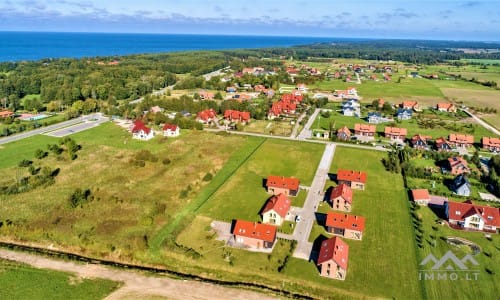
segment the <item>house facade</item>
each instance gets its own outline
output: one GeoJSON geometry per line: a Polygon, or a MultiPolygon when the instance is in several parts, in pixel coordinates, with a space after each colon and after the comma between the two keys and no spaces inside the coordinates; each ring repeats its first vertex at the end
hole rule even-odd
{"type": "Polygon", "coordinates": [[[357,123],[358,124],[355,124],[354,132],[355,130],[355,135],[359,136],[372,138],[374,139],[376,131],[376,127],[375,125],[365,124],[361,124],[357,123]]]}
{"type": "Polygon", "coordinates": [[[404,141],[406,137],[407,133],[407,129],[405,128],[390,127],[386,126],[384,130],[385,137],[395,141],[404,141]]]}
{"type": "Polygon", "coordinates": [[[331,194],[330,192],[329,202],[332,208],[332,209],[342,211],[349,212],[352,210],[353,194],[352,190],[347,184],[341,184],[336,187],[332,189],[331,194]]]}
{"type": "Polygon", "coordinates": [[[365,218],[360,216],[350,215],[342,213],[334,212],[329,212],[327,215],[326,222],[325,224],[328,232],[335,235],[350,239],[358,240],[362,240],[363,234],[365,227],[365,218]]]}
{"type": "Polygon", "coordinates": [[[337,131],[337,139],[340,140],[346,141],[350,139],[351,135],[351,131],[345,126],[341,128],[337,131]]]}
{"type": "Polygon", "coordinates": [[[464,202],[456,202],[448,201],[446,212],[449,224],[452,225],[458,226],[465,229],[491,232],[498,233],[500,230],[500,209],[495,207],[476,205],[472,203],[473,202],[469,200],[464,202]]]}
{"type": "Polygon", "coordinates": [[[474,140],[474,136],[470,135],[462,134],[450,134],[449,137],[449,142],[454,146],[458,148],[465,148],[473,146],[474,140]]]}
{"type": "Polygon", "coordinates": [[[234,240],[237,246],[254,249],[273,248],[274,244],[276,240],[276,235],[277,227],[271,225],[248,221],[242,220],[236,220],[234,224],[233,230],[232,235],[233,233],[234,240]]]}
{"type": "Polygon", "coordinates": [[[449,152],[453,150],[453,145],[449,142],[443,137],[439,137],[441,138],[436,139],[435,143],[436,147],[439,152],[449,152]]]}
{"type": "Polygon", "coordinates": [[[361,113],[360,108],[360,104],[357,100],[353,99],[350,99],[343,103],[342,107],[343,115],[346,116],[351,116],[360,117],[361,113]]]}
{"type": "Polygon", "coordinates": [[[419,134],[414,136],[411,139],[411,144],[413,148],[423,150],[428,150],[429,148],[427,141],[431,138],[428,136],[424,136],[419,134]]]}
{"type": "Polygon", "coordinates": [[[413,117],[412,116],[413,111],[410,109],[399,108],[396,115],[398,120],[409,120],[413,117]]]}
{"type": "Polygon", "coordinates": [[[344,184],[345,184],[351,188],[351,189],[355,189],[364,190],[367,178],[367,174],[359,171],[345,170],[340,169],[337,173],[337,181],[339,185],[344,184]]]}
{"type": "Polygon", "coordinates": [[[178,126],[174,124],[165,124],[163,127],[163,135],[166,137],[176,137],[180,135],[180,130],[178,126]]]}
{"type": "Polygon", "coordinates": [[[483,137],[482,140],[482,146],[483,148],[492,152],[500,152],[500,138],[488,137],[483,137]]]}
{"type": "Polygon", "coordinates": [[[276,176],[272,175],[267,178],[266,182],[267,192],[274,195],[284,194],[286,196],[296,196],[299,191],[299,187],[300,181],[296,178],[290,177],[276,176]]]}
{"type": "Polygon", "coordinates": [[[146,141],[152,139],[154,136],[154,131],[150,128],[145,125],[142,121],[138,120],[136,120],[135,122],[134,120],[131,130],[134,139],[137,139],[146,141]]]}
{"type": "Polygon", "coordinates": [[[324,277],[340,280],[345,280],[347,273],[349,250],[349,246],[343,241],[338,237],[333,237],[326,240],[321,243],[320,253],[318,257],[317,264],[320,268],[320,275],[324,277]]]}
{"type": "Polygon", "coordinates": [[[451,103],[439,103],[436,105],[436,109],[441,112],[443,112],[456,113],[457,109],[455,105],[451,103]]]}
{"type": "Polygon", "coordinates": [[[378,124],[382,122],[382,117],[381,113],[377,112],[369,112],[368,115],[367,119],[370,124],[378,124]]]}
{"type": "Polygon", "coordinates": [[[278,194],[280,195],[275,195],[270,198],[266,203],[264,207],[261,212],[263,223],[272,225],[281,226],[289,212],[291,204],[291,202],[288,197],[283,194],[278,194]]]}

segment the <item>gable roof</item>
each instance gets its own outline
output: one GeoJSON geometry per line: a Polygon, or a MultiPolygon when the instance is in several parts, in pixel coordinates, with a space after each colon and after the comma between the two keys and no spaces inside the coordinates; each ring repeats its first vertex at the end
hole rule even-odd
{"type": "Polygon", "coordinates": [[[386,126],[384,131],[385,133],[385,135],[398,135],[398,136],[402,135],[406,136],[407,132],[407,129],[405,128],[390,127],[386,126]]]}
{"type": "Polygon", "coordinates": [[[343,184],[338,185],[337,187],[333,188],[330,194],[330,200],[333,200],[339,197],[341,197],[347,202],[352,204],[352,199],[353,193],[351,188],[347,185],[342,183],[343,184]]]}
{"type": "Polygon", "coordinates": [[[416,101],[412,101],[406,100],[408,101],[403,101],[401,105],[401,107],[405,108],[406,107],[412,108],[416,106],[418,106],[418,102],[416,101]]]}
{"type": "Polygon", "coordinates": [[[342,268],[346,270],[347,269],[348,261],[349,248],[348,244],[343,241],[338,237],[333,237],[326,240],[321,243],[320,253],[319,254],[317,263],[318,265],[330,260],[332,260],[342,268]]]}
{"type": "Polygon", "coordinates": [[[243,121],[248,121],[250,118],[250,113],[245,111],[230,110],[226,110],[224,113],[224,118],[229,119],[240,119],[243,121]]]}
{"type": "Polygon", "coordinates": [[[166,124],[163,126],[163,130],[165,131],[169,130],[172,131],[176,131],[178,127],[177,125],[173,124],[166,124]]]}
{"type": "Polygon", "coordinates": [[[449,145],[447,146],[451,147],[451,145],[445,138],[441,137],[435,140],[435,142],[437,147],[439,148],[443,145],[449,145]]]}
{"type": "Polygon", "coordinates": [[[376,129],[376,127],[375,125],[367,124],[362,124],[358,123],[356,124],[355,125],[355,131],[369,132],[374,133],[375,133],[376,129]]]}
{"type": "Polygon", "coordinates": [[[351,132],[347,126],[342,127],[341,129],[339,129],[337,133],[344,133],[348,136],[352,135],[351,134],[351,132]]]}
{"type": "Polygon", "coordinates": [[[328,212],[326,222],[326,226],[331,227],[347,229],[351,230],[364,231],[365,227],[365,218],[361,216],[350,215],[338,212],[328,212]]]}
{"type": "Polygon", "coordinates": [[[142,131],[147,134],[149,134],[151,130],[150,128],[146,127],[144,123],[142,121],[138,120],[137,120],[133,122],[132,133],[134,133],[142,131]]]}
{"type": "Polygon", "coordinates": [[[461,165],[466,168],[467,168],[468,164],[466,160],[460,156],[454,156],[449,158],[448,157],[448,162],[451,168],[457,167],[461,165]]]}
{"type": "Polygon", "coordinates": [[[271,210],[273,210],[283,218],[286,216],[290,208],[291,204],[291,202],[288,197],[287,198],[284,194],[280,194],[272,197],[266,202],[266,204],[262,210],[261,214],[263,214],[271,210]]]}
{"type": "Polygon", "coordinates": [[[337,173],[337,180],[342,181],[352,181],[365,183],[367,178],[367,174],[365,172],[348,170],[344,170],[340,169],[337,173]]]}
{"type": "Polygon", "coordinates": [[[236,220],[232,234],[261,240],[268,242],[273,242],[276,237],[276,227],[271,225],[254,222],[242,220],[236,220]]]}
{"type": "Polygon", "coordinates": [[[438,103],[437,106],[438,111],[440,109],[444,109],[448,111],[449,110],[453,108],[454,108],[454,104],[450,103],[438,103]]]}
{"type": "Polygon", "coordinates": [[[298,190],[299,188],[299,181],[297,178],[289,177],[291,178],[281,176],[269,175],[267,179],[266,186],[268,187],[272,187],[285,188],[291,190],[298,190]]]}
{"type": "Polygon", "coordinates": [[[462,174],[461,174],[457,176],[456,176],[453,181],[452,186],[454,190],[458,190],[461,187],[465,185],[469,186],[470,189],[470,183],[468,179],[462,174]]]}
{"type": "Polygon", "coordinates": [[[482,140],[483,148],[484,146],[495,147],[500,147],[500,138],[490,137],[483,137],[482,140]]]}
{"type": "Polygon", "coordinates": [[[426,143],[428,142],[426,141],[432,138],[430,136],[426,136],[419,134],[416,135],[414,135],[411,139],[412,143],[416,143],[418,141],[422,141],[426,143]]]}
{"type": "Polygon", "coordinates": [[[414,189],[410,192],[412,192],[412,196],[414,201],[422,200],[426,200],[428,201],[430,200],[430,196],[428,190],[426,189],[414,189]]]}
{"type": "Polygon", "coordinates": [[[212,109],[209,109],[201,111],[197,114],[197,118],[203,120],[203,121],[207,121],[216,117],[216,112],[212,109]]]}
{"type": "Polygon", "coordinates": [[[448,215],[449,219],[456,220],[462,220],[473,215],[479,215],[483,220],[486,225],[500,227],[500,209],[495,207],[475,205],[470,200],[463,202],[458,202],[448,201],[448,215]]]}
{"type": "Polygon", "coordinates": [[[474,140],[474,136],[470,135],[462,134],[455,134],[451,133],[449,136],[449,141],[453,143],[462,143],[473,144],[474,140]]]}

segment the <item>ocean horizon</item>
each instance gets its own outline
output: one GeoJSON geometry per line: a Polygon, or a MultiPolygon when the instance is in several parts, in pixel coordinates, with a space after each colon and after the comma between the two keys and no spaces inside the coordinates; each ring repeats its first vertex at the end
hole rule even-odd
{"type": "Polygon", "coordinates": [[[282,47],[340,41],[356,41],[368,39],[349,38],[305,37],[283,36],[217,35],[175,34],[118,33],[47,32],[21,32],[5,31],[0,33],[0,62],[17,61],[31,61],[52,58],[75,58],[105,56],[118,56],[134,54],[205,50],[221,50],[282,47]]]}

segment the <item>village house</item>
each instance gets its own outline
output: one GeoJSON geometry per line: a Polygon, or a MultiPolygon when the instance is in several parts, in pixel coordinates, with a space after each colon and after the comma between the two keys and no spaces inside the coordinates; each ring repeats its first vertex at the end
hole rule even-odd
{"type": "Polygon", "coordinates": [[[131,130],[134,139],[137,139],[146,141],[152,139],[154,136],[154,131],[146,126],[145,125],[142,121],[138,120],[136,120],[135,122],[134,120],[131,130]]]}
{"type": "Polygon", "coordinates": [[[346,116],[351,116],[360,117],[361,113],[360,108],[360,103],[355,99],[348,99],[347,101],[343,102],[342,107],[343,115],[346,116]]]}
{"type": "Polygon", "coordinates": [[[411,191],[413,199],[413,200],[416,204],[421,205],[427,206],[431,199],[429,193],[427,189],[415,189],[411,191]]]}
{"type": "Polygon", "coordinates": [[[407,133],[407,129],[405,128],[390,127],[386,126],[384,131],[385,137],[390,139],[394,141],[404,141],[406,137],[407,133]]]}
{"type": "Polygon", "coordinates": [[[250,113],[245,111],[230,110],[226,110],[224,113],[224,119],[230,122],[239,122],[245,124],[249,122],[250,120],[250,113]]]}
{"type": "Polygon", "coordinates": [[[283,194],[286,196],[296,196],[299,191],[299,186],[300,182],[299,182],[298,178],[269,175],[266,181],[267,192],[276,195],[283,194]]]}
{"type": "Polygon", "coordinates": [[[436,147],[439,152],[449,152],[453,150],[453,145],[444,138],[443,137],[439,137],[441,138],[436,139],[435,143],[436,147]]]}
{"type": "Polygon", "coordinates": [[[399,108],[397,111],[396,115],[398,120],[409,120],[412,118],[412,114],[413,112],[411,109],[399,108]]]}
{"type": "Polygon", "coordinates": [[[276,238],[277,227],[271,225],[248,221],[242,220],[236,220],[234,224],[233,231],[234,240],[237,246],[255,249],[269,249],[273,248],[276,238]]]}
{"type": "Polygon", "coordinates": [[[329,202],[332,208],[332,209],[341,211],[350,212],[352,208],[353,194],[352,190],[348,185],[344,184],[340,184],[333,188],[330,193],[329,202]]]}
{"type": "Polygon", "coordinates": [[[454,156],[447,159],[449,171],[453,175],[458,175],[466,173],[470,173],[470,169],[466,160],[463,158],[459,156],[454,156]]]}
{"type": "Polygon", "coordinates": [[[273,103],[268,113],[268,119],[272,120],[277,117],[284,115],[294,114],[296,110],[296,104],[294,103],[280,101],[273,103]]]}
{"type": "Polygon", "coordinates": [[[365,227],[365,218],[360,216],[351,215],[335,212],[328,212],[325,224],[328,232],[346,238],[357,240],[362,240],[363,234],[365,227]]]}
{"type": "Polygon", "coordinates": [[[483,148],[492,152],[500,152],[500,138],[488,137],[483,137],[482,140],[482,146],[483,148]]]}
{"type": "Polygon", "coordinates": [[[400,105],[401,108],[406,109],[418,111],[419,110],[419,106],[417,101],[403,101],[400,105]]]}
{"type": "Polygon", "coordinates": [[[350,140],[351,135],[351,131],[345,126],[341,128],[337,131],[337,139],[345,141],[350,140]]]}
{"type": "Polygon", "coordinates": [[[365,172],[348,170],[343,170],[339,169],[337,173],[337,181],[339,185],[341,184],[345,184],[349,186],[350,188],[355,189],[364,190],[367,178],[367,174],[365,172]]]}
{"type": "Polygon", "coordinates": [[[378,124],[382,122],[382,116],[380,112],[369,112],[367,118],[368,122],[371,124],[378,124]]]}
{"type": "Polygon", "coordinates": [[[275,195],[270,198],[266,203],[261,212],[261,215],[264,223],[279,226],[281,226],[289,212],[291,206],[291,202],[289,198],[283,194],[278,194],[280,195],[275,195]]]}
{"type": "Polygon", "coordinates": [[[241,103],[241,102],[246,101],[248,101],[254,98],[253,95],[244,93],[239,93],[241,94],[236,94],[232,96],[232,99],[236,100],[241,103]]]}
{"type": "Polygon", "coordinates": [[[211,109],[207,109],[207,110],[200,111],[197,115],[197,121],[204,124],[210,124],[217,121],[216,120],[217,116],[215,110],[211,109]]]}
{"type": "Polygon", "coordinates": [[[374,139],[375,134],[376,130],[376,126],[374,125],[366,124],[362,124],[356,123],[354,129],[356,137],[357,136],[367,137],[371,137],[371,139],[374,139]]]}
{"type": "Polygon", "coordinates": [[[214,93],[205,91],[201,91],[197,94],[199,95],[201,100],[213,100],[215,96],[214,93]]]}
{"type": "Polygon", "coordinates": [[[178,126],[174,124],[165,124],[163,127],[163,135],[166,137],[176,137],[180,135],[180,130],[178,126]]]}
{"type": "Polygon", "coordinates": [[[414,149],[427,150],[429,149],[428,143],[428,139],[429,141],[431,137],[429,136],[425,136],[418,134],[411,138],[411,144],[414,149]]]}
{"type": "Polygon", "coordinates": [[[451,190],[456,194],[460,196],[466,196],[466,197],[470,196],[471,192],[471,185],[469,181],[464,174],[459,174],[461,175],[456,176],[451,185],[451,190]]]}
{"type": "Polygon", "coordinates": [[[298,92],[293,93],[283,94],[280,99],[280,101],[287,103],[290,103],[297,104],[302,102],[304,97],[303,96],[300,92],[296,91],[298,92]]]}
{"type": "Polygon", "coordinates": [[[474,141],[474,136],[470,135],[462,134],[450,134],[449,137],[449,142],[453,145],[458,148],[463,148],[470,147],[473,145],[474,141]]]}
{"type": "Polygon", "coordinates": [[[456,113],[457,109],[455,105],[451,103],[439,103],[436,105],[436,109],[441,112],[443,112],[456,113]]]}
{"type": "Polygon", "coordinates": [[[4,111],[0,111],[0,118],[6,118],[14,116],[14,112],[13,112],[9,110],[2,110],[4,111]]]}
{"type": "Polygon", "coordinates": [[[338,237],[333,237],[326,240],[321,243],[320,252],[317,261],[317,265],[320,266],[320,275],[324,277],[341,280],[345,280],[347,271],[348,262],[349,248],[348,244],[343,241],[338,237]]]}
{"type": "Polygon", "coordinates": [[[456,202],[448,201],[447,204],[446,214],[450,225],[466,229],[498,233],[500,228],[500,208],[498,208],[487,206],[475,205],[469,200],[462,202],[456,202]]]}

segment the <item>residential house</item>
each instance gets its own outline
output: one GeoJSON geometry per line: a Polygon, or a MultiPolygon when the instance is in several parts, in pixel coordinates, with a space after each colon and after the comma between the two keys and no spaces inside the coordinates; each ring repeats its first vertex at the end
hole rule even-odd
{"type": "Polygon", "coordinates": [[[475,205],[469,200],[461,203],[457,202],[447,201],[447,207],[446,214],[450,225],[458,226],[466,229],[484,231],[498,233],[500,228],[500,208],[498,208],[487,206],[475,205]]]}
{"type": "Polygon", "coordinates": [[[228,110],[227,109],[224,113],[224,119],[225,119],[230,122],[234,122],[247,123],[250,121],[250,113],[246,111],[228,110]]]}
{"type": "Polygon", "coordinates": [[[482,140],[482,146],[483,148],[492,152],[500,152],[500,138],[488,137],[483,137],[482,140]]]}
{"type": "Polygon", "coordinates": [[[303,95],[299,92],[297,91],[296,93],[292,93],[284,94],[281,96],[280,101],[285,102],[291,103],[293,104],[297,104],[303,101],[303,95]]]}
{"type": "Polygon", "coordinates": [[[211,124],[211,123],[216,121],[216,117],[217,117],[215,110],[211,109],[207,109],[207,110],[200,111],[197,115],[197,119],[200,123],[207,124],[211,124]]]}
{"type": "Polygon", "coordinates": [[[443,137],[439,137],[441,138],[436,139],[435,143],[436,147],[439,152],[449,152],[453,150],[453,145],[444,138],[443,137]]]}
{"type": "Polygon", "coordinates": [[[254,86],[254,91],[257,92],[262,93],[266,91],[267,90],[265,86],[261,84],[257,85],[254,86]]]}
{"type": "Polygon", "coordinates": [[[135,122],[134,120],[131,130],[134,139],[144,140],[144,141],[152,139],[154,136],[154,131],[146,126],[145,125],[142,121],[138,120],[136,120],[135,122]]]}
{"type": "Polygon", "coordinates": [[[285,94],[281,96],[281,100],[273,103],[268,113],[268,119],[273,119],[281,115],[287,115],[296,113],[297,104],[303,100],[303,96],[300,94],[285,94]]]}
{"type": "Polygon", "coordinates": [[[360,103],[355,99],[350,99],[346,101],[345,101],[342,106],[343,114],[345,116],[353,116],[360,117],[361,113],[360,107],[360,103]]]}
{"type": "Polygon", "coordinates": [[[215,96],[214,93],[205,91],[201,91],[197,94],[199,94],[201,100],[213,100],[215,96]]]}
{"type": "Polygon", "coordinates": [[[165,124],[163,127],[163,135],[167,137],[176,137],[180,135],[180,130],[178,126],[174,124],[165,124]]]}
{"type": "Polygon", "coordinates": [[[407,129],[406,128],[402,128],[392,127],[387,126],[384,131],[385,137],[390,139],[394,141],[404,141],[406,137],[407,133],[407,129]]]}
{"type": "Polygon", "coordinates": [[[443,112],[456,113],[457,109],[455,105],[451,103],[439,103],[436,105],[436,109],[441,112],[443,112]]]}
{"type": "Polygon", "coordinates": [[[418,134],[411,138],[411,143],[412,147],[416,149],[427,150],[429,149],[428,142],[428,140],[432,137],[428,136],[425,136],[418,134]]]}
{"type": "Polygon", "coordinates": [[[470,147],[473,145],[474,141],[474,136],[470,135],[462,134],[450,134],[449,137],[449,142],[453,145],[458,148],[463,148],[470,147]]]}
{"type": "Polygon", "coordinates": [[[6,118],[14,116],[14,112],[13,112],[9,110],[2,110],[4,111],[0,111],[0,118],[6,118]]]}
{"type": "Polygon", "coordinates": [[[337,139],[340,140],[346,141],[350,139],[351,135],[351,131],[345,126],[341,128],[337,131],[337,139]]]}
{"type": "Polygon", "coordinates": [[[454,156],[447,159],[449,169],[451,174],[454,175],[458,175],[466,173],[470,173],[470,169],[466,160],[463,158],[459,156],[454,156]]]}
{"type": "Polygon", "coordinates": [[[281,226],[289,212],[291,206],[291,202],[289,198],[283,194],[278,194],[280,195],[275,195],[270,198],[266,203],[261,212],[263,223],[271,224],[272,225],[281,226]]]}
{"type": "Polygon", "coordinates": [[[338,237],[333,237],[326,240],[321,243],[320,251],[317,262],[317,265],[320,266],[320,275],[324,277],[341,280],[345,280],[347,271],[348,263],[349,248],[348,244],[343,241],[338,237]]]}
{"type": "Polygon", "coordinates": [[[348,185],[344,184],[340,184],[331,190],[329,200],[330,204],[333,209],[348,212],[350,212],[352,208],[353,194],[352,189],[348,185]]]}
{"type": "Polygon", "coordinates": [[[413,200],[416,204],[421,205],[427,206],[431,200],[431,198],[427,189],[415,189],[411,191],[413,199],[413,200]]]}
{"type": "Polygon", "coordinates": [[[373,140],[375,135],[376,130],[376,126],[374,125],[366,124],[362,124],[356,123],[354,129],[356,137],[357,136],[367,137],[371,137],[373,140]]]}
{"type": "Polygon", "coordinates": [[[298,83],[300,84],[297,84],[296,89],[301,92],[307,93],[308,91],[308,89],[306,85],[302,83],[298,83]]]}
{"type": "Polygon", "coordinates": [[[451,185],[451,190],[456,194],[462,196],[470,196],[471,190],[471,185],[469,181],[464,174],[459,174],[461,175],[456,176],[451,185]]]}
{"type": "Polygon", "coordinates": [[[369,112],[368,115],[367,119],[370,124],[378,124],[382,122],[382,116],[380,112],[369,112]]]}
{"type": "Polygon", "coordinates": [[[417,111],[419,110],[419,106],[417,101],[403,101],[400,105],[400,107],[404,109],[408,109],[417,111]]]}
{"type": "Polygon", "coordinates": [[[240,93],[242,94],[236,94],[232,96],[232,99],[236,100],[240,102],[244,101],[248,101],[254,98],[252,95],[244,93],[240,93]]]}
{"type": "Polygon", "coordinates": [[[337,212],[328,212],[325,224],[328,232],[346,238],[358,240],[362,240],[363,234],[365,227],[365,218],[360,216],[350,215],[337,212]]]}
{"type": "Polygon", "coordinates": [[[276,195],[283,194],[286,196],[296,196],[299,191],[299,186],[300,182],[299,182],[298,178],[269,175],[266,181],[267,192],[276,195]]]}
{"type": "Polygon", "coordinates": [[[349,186],[350,188],[355,189],[364,190],[367,178],[367,174],[364,172],[348,170],[344,170],[340,169],[337,173],[337,181],[339,185],[341,184],[345,184],[349,186]]]}
{"type": "Polygon", "coordinates": [[[276,238],[277,227],[271,225],[248,221],[242,220],[236,220],[232,232],[236,245],[254,249],[266,249],[273,248],[276,238]]]}
{"type": "Polygon", "coordinates": [[[397,111],[396,115],[399,120],[409,120],[413,117],[412,116],[413,111],[411,109],[399,108],[397,111]]]}

